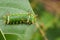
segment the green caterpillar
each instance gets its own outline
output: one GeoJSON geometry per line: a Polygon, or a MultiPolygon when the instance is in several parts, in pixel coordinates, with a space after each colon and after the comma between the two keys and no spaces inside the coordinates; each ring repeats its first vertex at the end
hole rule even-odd
{"type": "Polygon", "coordinates": [[[11,14],[7,15],[4,17],[5,21],[5,24],[15,24],[26,23],[24,24],[28,23],[26,24],[31,24],[35,23],[36,19],[35,14],[27,13],[19,13],[21,14],[17,13],[15,14],[11,14]]]}

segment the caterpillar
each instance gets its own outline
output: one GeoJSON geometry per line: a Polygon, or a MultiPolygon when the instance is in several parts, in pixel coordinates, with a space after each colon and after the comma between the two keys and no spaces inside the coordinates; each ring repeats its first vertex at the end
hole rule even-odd
{"type": "Polygon", "coordinates": [[[5,20],[4,19],[5,23],[6,24],[21,24],[19,23],[31,24],[35,23],[36,19],[35,14],[27,13],[16,13],[14,14],[10,14],[5,16],[4,18],[5,20]]]}

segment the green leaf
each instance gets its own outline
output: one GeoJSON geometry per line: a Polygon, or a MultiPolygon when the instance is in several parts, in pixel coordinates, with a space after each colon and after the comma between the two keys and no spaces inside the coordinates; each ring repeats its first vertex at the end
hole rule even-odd
{"type": "MultiPolygon", "coordinates": [[[[34,13],[30,5],[28,0],[0,0],[0,10],[1,8],[0,13],[0,18],[1,16],[0,20],[1,18],[2,20],[2,16],[9,13],[17,13],[21,12],[21,9],[27,11],[31,11],[29,12],[34,13]]],[[[19,24],[21,25],[5,25],[3,21],[3,20],[0,21],[0,23],[1,27],[0,27],[3,31],[5,33],[23,33],[25,29],[29,26],[31,25],[19,24]],[[1,22],[2,22],[2,23],[1,24],[1,22]],[[23,31],[20,31],[21,30],[23,31]]]]}
{"type": "Polygon", "coordinates": [[[36,32],[37,28],[36,29],[35,25],[28,27],[25,32],[24,36],[24,40],[31,40],[32,39],[32,35],[36,32]]]}
{"type": "Polygon", "coordinates": [[[29,12],[31,13],[34,14],[33,10],[32,9],[29,3],[29,0],[0,0],[0,27],[5,35],[7,40],[23,40],[24,39],[24,40],[30,40],[35,31],[36,31],[36,26],[32,24],[32,25],[28,25],[28,24],[19,24],[19,25],[6,25],[6,24],[4,24],[4,21],[2,17],[6,14],[9,14],[9,13],[19,13],[22,12],[23,10],[27,12],[29,12]],[[30,30],[30,29],[32,29],[30,30]],[[26,36],[27,35],[27,36],[26,36]],[[28,37],[29,36],[29,37],[28,37]],[[27,37],[28,37],[28,38],[27,37]]]}

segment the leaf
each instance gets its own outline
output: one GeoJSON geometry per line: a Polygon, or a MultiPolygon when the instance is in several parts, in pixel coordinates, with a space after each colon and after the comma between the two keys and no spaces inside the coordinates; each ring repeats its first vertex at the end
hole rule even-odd
{"type": "Polygon", "coordinates": [[[36,32],[37,29],[34,24],[32,27],[32,25],[26,29],[24,36],[24,40],[31,40],[32,39],[32,35],[36,32]]]}
{"type": "Polygon", "coordinates": [[[10,32],[15,33],[23,33],[24,31],[22,30],[24,30],[28,27],[26,26],[31,26],[29,25],[22,24],[18,25],[5,25],[2,19],[2,15],[6,15],[5,14],[10,12],[11,13],[18,13],[22,10],[20,9],[27,11],[29,11],[30,9],[31,13],[34,13],[30,5],[28,0],[0,0],[0,10],[1,8],[0,13],[0,18],[1,16],[0,20],[1,19],[0,23],[1,27],[0,27],[3,31],[5,33],[12,33],[10,32]],[[25,6],[25,7],[24,8],[24,6],[25,6]],[[2,23],[1,24],[1,22],[2,22],[2,23]],[[23,31],[20,31],[21,30],[23,31]]]}
{"type": "Polygon", "coordinates": [[[0,0],[0,27],[5,35],[7,40],[23,40],[24,39],[25,40],[26,39],[26,40],[30,40],[35,31],[37,30],[35,30],[35,26],[33,24],[32,25],[27,25],[27,24],[19,24],[19,25],[6,25],[6,24],[4,24],[4,21],[3,18],[2,18],[5,14],[9,14],[9,13],[19,13],[22,12],[24,10],[24,12],[26,11],[26,12],[30,12],[30,13],[34,14],[33,10],[32,9],[29,3],[29,0],[0,0]],[[28,35],[28,36],[25,35],[28,35]],[[30,30],[30,29],[32,29],[30,30]],[[24,34],[22,35],[22,34],[24,34]],[[17,35],[16,34],[17,34],[17,35]],[[29,36],[29,37],[28,36],[29,36]],[[28,37],[28,38],[27,37],[28,37]]]}
{"type": "Polygon", "coordinates": [[[5,36],[1,29],[0,30],[0,40],[6,40],[5,36]]]}

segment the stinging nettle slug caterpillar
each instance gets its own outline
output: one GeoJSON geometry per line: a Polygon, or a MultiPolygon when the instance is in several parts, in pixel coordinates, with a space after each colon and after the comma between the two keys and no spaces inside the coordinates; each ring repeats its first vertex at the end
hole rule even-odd
{"type": "Polygon", "coordinates": [[[29,24],[34,24],[36,21],[36,15],[31,13],[16,13],[12,14],[6,14],[4,17],[5,21],[4,19],[5,23],[6,24],[22,24],[20,23],[29,24]]]}

